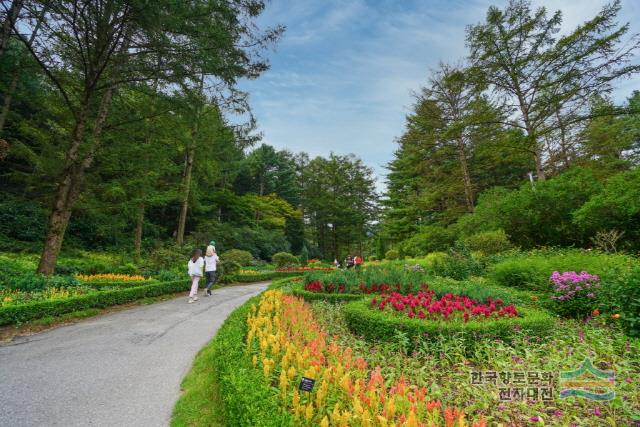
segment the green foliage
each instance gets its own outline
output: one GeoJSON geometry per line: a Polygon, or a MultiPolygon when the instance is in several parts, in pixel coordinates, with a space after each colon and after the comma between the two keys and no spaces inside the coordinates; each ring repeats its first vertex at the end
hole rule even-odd
{"type": "Polygon", "coordinates": [[[302,265],[307,265],[309,258],[309,252],[306,246],[307,245],[303,245],[301,250],[299,258],[302,265]]]}
{"type": "Polygon", "coordinates": [[[263,281],[272,280],[281,278],[296,277],[301,275],[301,272],[289,271],[266,271],[264,272],[260,272],[257,274],[245,274],[233,273],[232,281],[244,283],[262,282],[263,281]]]}
{"type": "Polygon", "coordinates": [[[518,308],[519,316],[514,318],[508,318],[477,320],[472,319],[465,323],[461,320],[432,320],[412,319],[389,312],[370,308],[370,300],[365,300],[348,303],[344,309],[345,319],[352,332],[369,340],[393,341],[399,332],[406,334],[410,339],[421,336],[436,340],[439,336],[457,336],[463,341],[465,346],[472,347],[474,343],[481,339],[493,339],[498,338],[507,340],[523,331],[529,335],[543,337],[554,327],[554,319],[547,313],[538,309],[528,308],[518,308]]]}
{"type": "Polygon", "coordinates": [[[601,185],[592,171],[581,169],[573,169],[552,179],[536,183],[534,188],[530,183],[523,184],[518,190],[509,191],[502,189],[495,189],[481,195],[474,213],[463,218],[458,226],[464,234],[469,235],[481,231],[504,230],[514,244],[527,249],[539,245],[583,245],[589,238],[574,225],[572,213],[601,190],[601,185]]]}
{"type": "Polygon", "coordinates": [[[280,252],[273,255],[272,260],[278,267],[291,267],[298,266],[300,263],[299,259],[295,256],[289,253],[285,252],[280,252]]]}
{"type": "Polygon", "coordinates": [[[431,252],[448,250],[455,240],[455,232],[451,229],[436,225],[421,226],[415,235],[402,243],[402,249],[407,255],[416,256],[424,255],[431,252]]]}
{"type": "Polygon", "coordinates": [[[615,229],[625,231],[620,242],[635,250],[640,249],[640,167],[627,172],[621,173],[614,176],[609,180],[601,191],[594,195],[578,209],[573,212],[573,222],[589,236],[593,236],[599,231],[615,229]]]}
{"type": "Polygon", "coordinates": [[[603,281],[603,287],[598,293],[598,300],[602,312],[610,316],[617,314],[621,315],[618,319],[614,319],[614,322],[620,322],[625,331],[629,336],[636,337],[640,337],[640,265],[636,264],[630,269],[617,274],[608,275],[606,281],[603,281]]]}
{"type": "MultiPolygon", "coordinates": [[[[192,375],[210,376],[208,383],[216,382],[224,421],[224,425],[242,427],[247,426],[270,427],[283,427],[297,425],[291,415],[281,411],[277,395],[265,381],[262,372],[253,366],[245,350],[244,339],[247,331],[246,319],[252,305],[258,304],[259,297],[254,297],[233,312],[225,321],[218,331],[215,338],[199,355],[192,372],[188,375],[187,382],[192,375]],[[206,363],[200,362],[201,358],[206,358],[206,363]]],[[[180,408],[187,405],[186,400],[194,398],[194,393],[187,392],[177,404],[171,426],[198,425],[202,421],[199,413],[181,413],[180,408]]]]}
{"type": "Polygon", "coordinates": [[[336,303],[357,300],[364,298],[364,294],[360,293],[333,293],[315,292],[305,291],[303,283],[300,283],[291,285],[291,293],[294,295],[302,298],[309,302],[314,301],[326,301],[336,303]]]}
{"type": "Polygon", "coordinates": [[[509,250],[513,247],[504,231],[500,229],[499,230],[489,231],[477,233],[463,239],[465,246],[471,251],[478,251],[484,254],[489,255],[509,250]]]}
{"type": "Polygon", "coordinates": [[[515,254],[489,267],[487,276],[496,283],[501,285],[547,292],[551,290],[549,278],[554,271],[574,271],[578,272],[585,271],[600,276],[605,287],[608,280],[626,269],[633,262],[631,257],[623,255],[612,255],[596,251],[576,250],[541,250],[515,254]]]}
{"type": "Polygon", "coordinates": [[[0,325],[20,323],[48,316],[59,316],[63,314],[93,308],[102,308],[120,304],[124,304],[138,299],[185,291],[190,287],[186,279],[178,281],[152,284],[113,290],[107,290],[59,300],[52,300],[35,302],[19,305],[14,305],[0,308],[0,325]]]}
{"type": "Polygon", "coordinates": [[[461,280],[474,275],[480,275],[484,272],[484,268],[481,262],[471,254],[470,250],[462,242],[456,242],[455,246],[450,249],[446,257],[437,257],[433,262],[432,270],[435,275],[446,277],[450,277],[454,279],[461,280]]]}
{"type": "Polygon", "coordinates": [[[391,249],[386,252],[385,257],[386,260],[397,260],[399,257],[399,251],[398,251],[394,249],[391,249]]]}
{"type": "Polygon", "coordinates": [[[220,256],[221,260],[227,262],[234,262],[242,266],[249,266],[253,263],[254,259],[250,252],[238,249],[232,249],[222,253],[220,256]]]}
{"type": "Polygon", "coordinates": [[[146,270],[153,273],[157,273],[168,270],[181,269],[186,272],[189,254],[188,249],[182,249],[176,246],[166,245],[149,251],[143,258],[143,265],[146,270]]]}

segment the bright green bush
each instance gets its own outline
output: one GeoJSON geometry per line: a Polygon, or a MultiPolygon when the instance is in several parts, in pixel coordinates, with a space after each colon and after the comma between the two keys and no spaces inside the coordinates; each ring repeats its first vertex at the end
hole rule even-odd
{"type": "Polygon", "coordinates": [[[102,308],[120,304],[124,304],[138,299],[185,291],[189,288],[188,279],[178,281],[153,284],[114,290],[109,290],[58,300],[39,301],[25,304],[8,306],[0,308],[0,325],[20,323],[48,316],[59,316],[67,313],[94,308],[102,308]]]}
{"type": "Polygon", "coordinates": [[[464,339],[466,345],[471,346],[479,339],[498,338],[507,340],[515,334],[523,332],[531,336],[538,336],[543,337],[554,327],[554,319],[546,312],[538,309],[518,307],[519,316],[514,318],[505,318],[478,320],[472,319],[465,323],[461,320],[435,320],[412,319],[403,316],[399,316],[387,311],[382,311],[370,308],[369,298],[347,304],[344,309],[345,320],[353,333],[374,341],[393,341],[399,331],[411,338],[417,337],[436,338],[441,335],[449,336],[458,335],[464,339]]]}
{"type": "Polygon", "coordinates": [[[602,312],[609,316],[620,314],[619,318],[612,321],[620,322],[627,334],[633,337],[640,337],[640,265],[635,265],[630,269],[617,275],[611,275],[603,284],[603,288],[599,290],[599,296],[598,301],[602,312]]]}
{"type": "Polygon", "coordinates": [[[227,262],[234,262],[242,266],[250,266],[254,260],[253,256],[250,252],[238,249],[232,249],[222,253],[220,256],[221,260],[227,262]]]}
{"type": "Polygon", "coordinates": [[[498,230],[482,232],[474,234],[463,239],[464,245],[471,251],[478,251],[484,254],[489,255],[506,251],[512,249],[513,246],[509,240],[504,230],[498,230]]]}
{"type": "Polygon", "coordinates": [[[461,242],[456,242],[456,245],[450,249],[446,257],[440,257],[435,259],[431,268],[432,272],[436,275],[444,277],[450,277],[458,280],[462,280],[472,276],[478,276],[484,273],[484,266],[478,259],[474,257],[468,248],[461,242]]]}
{"type": "Polygon", "coordinates": [[[455,238],[455,234],[453,229],[435,225],[421,226],[416,234],[410,238],[402,242],[402,249],[405,254],[412,256],[417,256],[436,251],[444,251],[453,245],[455,238]]]}
{"type": "Polygon", "coordinates": [[[603,190],[594,195],[583,205],[577,210],[573,212],[573,223],[588,235],[593,236],[599,231],[617,229],[625,232],[621,239],[619,249],[622,245],[636,250],[640,249],[640,167],[614,176],[606,184],[603,190]]]}
{"type": "Polygon", "coordinates": [[[278,252],[272,256],[272,261],[279,267],[298,266],[300,263],[297,257],[292,254],[285,252],[278,252]]]}
{"type": "Polygon", "coordinates": [[[397,250],[391,249],[386,252],[385,257],[386,260],[392,260],[390,261],[397,260],[399,257],[399,253],[397,250]]]}
{"type": "Polygon", "coordinates": [[[605,287],[610,277],[614,278],[629,268],[632,264],[637,263],[631,257],[623,255],[613,255],[600,252],[573,249],[571,250],[542,250],[516,254],[512,257],[508,258],[489,267],[488,277],[500,285],[547,292],[551,290],[549,278],[554,271],[574,271],[579,272],[584,271],[599,275],[605,287]]]}

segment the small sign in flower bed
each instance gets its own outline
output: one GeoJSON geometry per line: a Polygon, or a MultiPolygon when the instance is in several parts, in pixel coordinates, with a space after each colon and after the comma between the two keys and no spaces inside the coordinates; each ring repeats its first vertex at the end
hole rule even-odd
{"type": "Polygon", "coordinates": [[[271,389],[281,408],[295,417],[295,425],[304,426],[412,426],[483,427],[488,424],[481,418],[472,422],[463,410],[448,406],[442,401],[429,399],[429,389],[409,384],[404,376],[392,382],[386,381],[381,366],[370,366],[349,347],[344,347],[320,328],[310,307],[303,300],[279,291],[267,291],[263,295],[258,306],[253,305],[247,318],[246,357],[250,358],[255,369],[254,375],[262,377],[260,386],[271,389]],[[302,377],[314,381],[313,388],[309,393],[299,391],[302,377]]]}
{"type": "Polygon", "coordinates": [[[547,312],[527,307],[517,307],[512,304],[506,304],[499,298],[488,297],[484,302],[462,295],[447,293],[437,299],[435,290],[424,288],[415,294],[402,294],[395,292],[364,300],[351,302],[345,306],[345,319],[352,332],[373,340],[392,340],[400,330],[412,337],[419,336],[436,338],[440,335],[459,334],[468,345],[482,337],[501,338],[507,339],[516,332],[525,331],[530,335],[542,336],[553,327],[554,320],[547,312]]]}

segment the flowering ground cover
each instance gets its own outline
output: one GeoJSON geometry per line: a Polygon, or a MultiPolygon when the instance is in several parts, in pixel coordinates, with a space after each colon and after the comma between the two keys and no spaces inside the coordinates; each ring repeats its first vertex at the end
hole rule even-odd
{"type": "Polygon", "coordinates": [[[79,281],[84,282],[116,282],[120,281],[127,282],[144,282],[150,279],[140,275],[119,274],[109,273],[105,273],[103,274],[96,274],[90,275],[78,274],[75,276],[79,281]]]}
{"type": "Polygon", "coordinates": [[[435,291],[429,289],[426,285],[418,293],[405,295],[394,292],[390,294],[383,294],[379,298],[372,298],[370,306],[381,311],[389,310],[401,313],[409,318],[436,320],[440,319],[449,320],[450,318],[461,317],[466,324],[470,318],[481,319],[507,317],[512,318],[518,315],[516,308],[513,304],[505,305],[502,299],[489,297],[486,304],[465,296],[448,293],[439,298],[435,297],[435,291]]]}
{"type": "Polygon", "coordinates": [[[426,388],[429,399],[448,403],[452,406],[463,408],[468,416],[484,416],[488,425],[509,427],[546,425],[567,427],[636,426],[640,421],[637,416],[640,412],[640,343],[624,335],[618,325],[605,323],[597,317],[586,322],[569,319],[555,319],[555,326],[539,338],[517,330],[509,341],[501,339],[480,339],[475,341],[471,351],[467,343],[458,333],[434,336],[412,335],[397,330],[391,340],[369,340],[351,332],[343,306],[319,301],[311,302],[314,320],[340,347],[353,349],[353,357],[362,357],[369,366],[379,366],[387,382],[392,383],[402,377],[410,384],[426,388]],[[614,369],[616,377],[615,387],[616,397],[612,402],[600,402],[578,398],[560,399],[557,378],[560,371],[571,370],[581,365],[586,357],[601,369],[614,369]],[[472,373],[479,371],[510,375],[519,372],[550,373],[554,379],[553,399],[549,400],[526,398],[500,399],[500,385],[487,384],[477,385],[472,384],[472,373]]]}
{"type": "Polygon", "coordinates": [[[403,375],[390,382],[383,373],[381,366],[371,365],[362,357],[354,355],[352,348],[340,346],[337,337],[329,338],[316,321],[310,307],[301,299],[275,290],[266,292],[262,297],[258,306],[253,305],[247,320],[248,329],[246,341],[248,357],[252,360],[253,365],[260,368],[264,378],[277,392],[281,407],[292,413],[297,421],[297,425],[378,426],[402,425],[407,426],[483,426],[487,423],[480,417],[472,423],[463,411],[440,401],[432,399],[426,386],[419,387],[410,383],[403,375]],[[297,386],[302,376],[316,379],[315,390],[312,394],[299,392],[297,386]]]}
{"type": "Polygon", "coordinates": [[[288,271],[299,272],[320,271],[331,271],[336,269],[332,267],[281,267],[274,270],[279,271],[288,271]]]}

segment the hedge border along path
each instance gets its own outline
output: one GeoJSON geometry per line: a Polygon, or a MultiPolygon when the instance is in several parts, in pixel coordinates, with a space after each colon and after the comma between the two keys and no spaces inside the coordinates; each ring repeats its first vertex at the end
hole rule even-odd
{"type": "Polygon", "coordinates": [[[277,271],[267,271],[256,274],[242,274],[238,273],[231,276],[231,282],[249,283],[277,279],[295,277],[300,276],[305,272],[295,271],[285,271],[281,272],[277,271]]]}
{"type": "Polygon", "coordinates": [[[153,284],[158,284],[159,282],[153,278],[149,280],[141,281],[80,281],[81,285],[90,287],[95,289],[114,288],[127,288],[145,286],[153,284]]]}
{"type": "Polygon", "coordinates": [[[316,301],[321,300],[334,303],[341,302],[348,302],[362,299],[367,295],[363,294],[332,293],[315,292],[311,292],[304,289],[304,283],[297,283],[291,287],[291,294],[302,298],[306,301],[316,301]]]}
{"type": "Polygon", "coordinates": [[[185,280],[180,280],[126,288],[102,291],[85,295],[72,297],[61,300],[40,301],[24,304],[0,308],[0,325],[20,323],[48,316],[59,316],[67,313],[94,308],[102,308],[131,302],[139,299],[186,291],[189,287],[189,282],[185,280]]]}
{"type": "MultiPolygon", "coordinates": [[[[246,352],[244,340],[247,332],[247,316],[252,304],[258,304],[261,295],[252,298],[231,313],[219,329],[214,339],[199,352],[190,371],[182,382],[183,393],[174,408],[171,423],[171,427],[195,426],[200,425],[215,426],[219,425],[244,427],[248,426],[267,427],[283,427],[295,425],[292,415],[282,410],[279,404],[277,395],[264,380],[263,372],[254,366],[246,352]],[[212,400],[211,393],[217,391],[212,400]],[[217,403],[218,407],[210,408],[217,403]]],[[[286,286],[290,281],[285,279],[271,284],[269,289],[286,286]]]]}
{"type": "Polygon", "coordinates": [[[517,307],[520,316],[513,318],[503,318],[479,321],[471,319],[466,323],[459,321],[412,319],[392,313],[370,308],[372,299],[368,298],[364,300],[351,302],[344,307],[345,319],[349,328],[354,334],[362,336],[366,339],[373,340],[389,341],[394,339],[398,331],[406,333],[410,338],[427,334],[429,338],[435,338],[441,335],[451,335],[460,334],[464,340],[466,345],[470,345],[479,338],[486,337],[508,339],[517,332],[525,332],[534,336],[543,336],[554,327],[555,321],[553,317],[545,311],[528,307],[517,307]]]}

